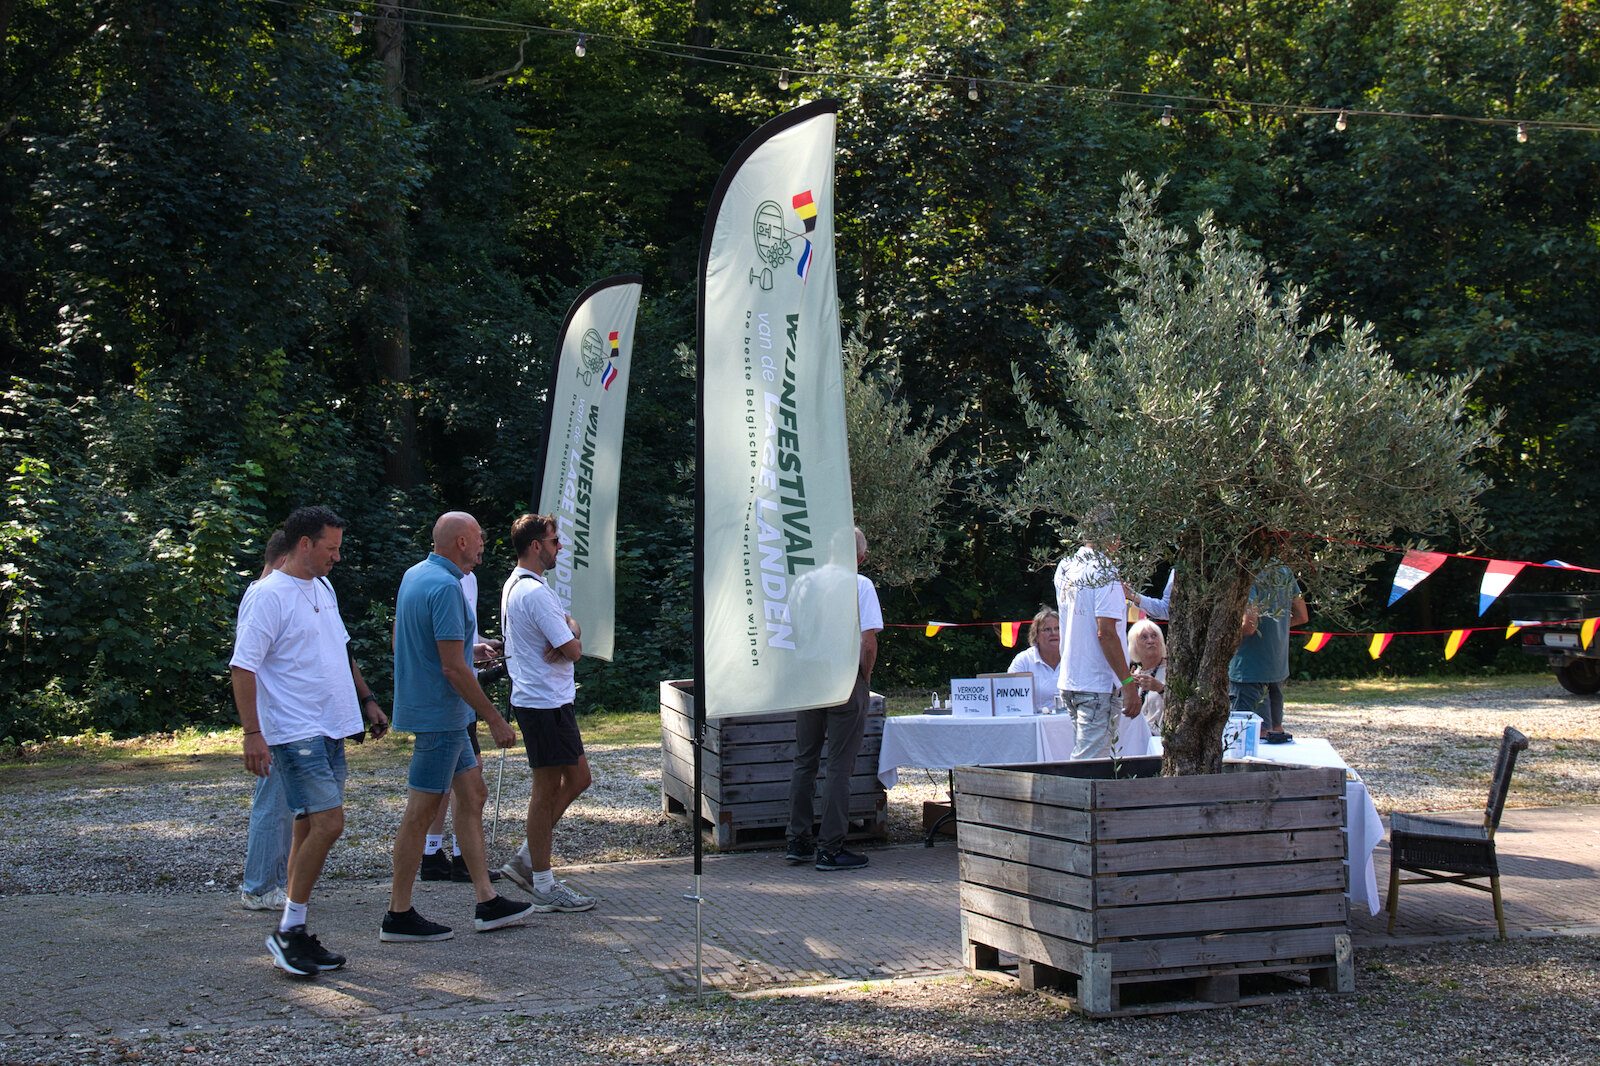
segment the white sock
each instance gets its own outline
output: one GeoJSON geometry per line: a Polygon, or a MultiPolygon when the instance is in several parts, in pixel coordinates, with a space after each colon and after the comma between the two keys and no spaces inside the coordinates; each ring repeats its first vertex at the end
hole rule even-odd
{"type": "Polygon", "coordinates": [[[308,903],[296,903],[289,899],[286,903],[278,928],[280,932],[286,931],[296,926],[305,926],[308,903]]]}
{"type": "Polygon", "coordinates": [[[459,845],[458,838],[452,834],[452,857],[458,857],[462,854],[459,845]]]}
{"type": "Polygon", "coordinates": [[[536,891],[545,892],[552,891],[557,883],[552,870],[547,869],[543,871],[533,871],[531,880],[536,891]]]}
{"type": "Polygon", "coordinates": [[[426,838],[424,853],[431,855],[440,851],[442,846],[443,834],[428,834],[426,838]]]}

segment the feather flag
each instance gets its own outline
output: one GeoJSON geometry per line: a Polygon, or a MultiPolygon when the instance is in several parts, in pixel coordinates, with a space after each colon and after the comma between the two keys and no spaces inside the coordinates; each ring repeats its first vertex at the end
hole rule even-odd
{"type": "Polygon", "coordinates": [[[1480,618],[1489,606],[1503,593],[1510,583],[1526,564],[1502,560],[1491,560],[1480,585],[1479,612],[1480,618]]]}
{"type": "Polygon", "coordinates": [[[1008,621],[1000,623],[1000,637],[1002,645],[1007,648],[1015,647],[1021,626],[1025,623],[1018,621],[1008,621]]]}
{"type": "Polygon", "coordinates": [[[1581,633],[1582,645],[1585,650],[1589,648],[1596,631],[1597,625],[1600,625],[1600,618],[1591,618],[1584,621],[1581,628],[1581,633]]]}
{"type": "Polygon", "coordinates": [[[1313,632],[1310,638],[1304,646],[1305,650],[1309,652],[1317,652],[1323,649],[1328,643],[1331,638],[1331,634],[1323,632],[1313,632]]]}
{"type": "Polygon", "coordinates": [[[1471,630],[1454,630],[1450,634],[1446,644],[1445,657],[1448,662],[1460,648],[1470,634],[1471,630]]]}
{"type": "Polygon", "coordinates": [[[1444,553],[1431,552],[1409,549],[1405,553],[1395,576],[1388,604],[1393,605],[1396,601],[1439,568],[1448,556],[1444,553]]]}
{"type": "Polygon", "coordinates": [[[1391,633],[1374,633],[1369,646],[1369,654],[1374,661],[1383,654],[1393,637],[1391,633]]]}

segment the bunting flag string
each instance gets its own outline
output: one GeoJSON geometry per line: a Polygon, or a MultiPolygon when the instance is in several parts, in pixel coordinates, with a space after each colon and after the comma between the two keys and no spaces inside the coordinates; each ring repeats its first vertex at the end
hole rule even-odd
{"type": "Polygon", "coordinates": [[[1391,633],[1374,633],[1368,648],[1371,658],[1375,660],[1379,658],[1387,648],[1395,635],[1391,633]]]}
{"type": "Polygon", "coordinates": [[[1592,618],[1584,621],[1581,630],[1582,647],[1586,650],[1588,649],[1594,637],[1597,625],[1600,625],[1600,618],[1592,618]]]}
{"type": "Polygon", "coordinates": [[[1024,623],[1017,621],[1007,621],[1001,623],[1001,632],[1000,637],[1002,645],[1007,648],[1015,647],[1021,627],[1024,623]]]}
{"type": "Polygon", "coordinates": [[[1446,661],[1451,660],[1470,634],[1471,630],[1453,630],[1446,643],[1445,656],[1446,661]]]}
{"type": "Polygon", "coordinates": [[[1326,632],[1313,632],[1305,645],[1305,650],[1314,653],[1322,650],[1327,645],[1331,638],[1331,634],[1326,632]]]}

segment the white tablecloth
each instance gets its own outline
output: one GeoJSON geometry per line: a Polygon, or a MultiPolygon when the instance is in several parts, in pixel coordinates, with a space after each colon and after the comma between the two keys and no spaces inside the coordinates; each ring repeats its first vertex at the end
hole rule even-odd
{"type": "Polygon", "coordinates": [[[1020,717],[957,717],[946,715],[910,715],[885,718],[878,777],[886,789],[898,783],[898,767],[948,769],[962,765],[1030,763],[1067,761],[1071,755],[1075,733],[1071,715],[1039,715],[1020,717]]]}
{"type": "MultiPolygon", "coordinates": [[[[1278,745],[1260,744],[1256,756],[1238,761],[1338,768],[1346,771],[1346,831],[1349,858],[1361,864],[1357,869],[1353,867],[1348,895],[1353,903],[1365,903],[1373,916],[1381,910],[1375,874],[1374,854],[1376,846],[1385,838],[1384,826],[1364,784],[1325,738],[1297,736],[1293,741],[1278,745]]],[[[1150,754],[1162,754],[1161,738],[1150,740],[1150,754]]]]}

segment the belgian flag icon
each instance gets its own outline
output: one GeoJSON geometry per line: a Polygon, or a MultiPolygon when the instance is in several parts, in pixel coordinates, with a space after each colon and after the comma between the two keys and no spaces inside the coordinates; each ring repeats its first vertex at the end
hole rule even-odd
{"type": "Polygon", "coordinates": [[[810,189],[792,197],[792,203],[795,211],[803,223],[805,232],[810,233],[815,230],[817,211],[810,189]]]}

